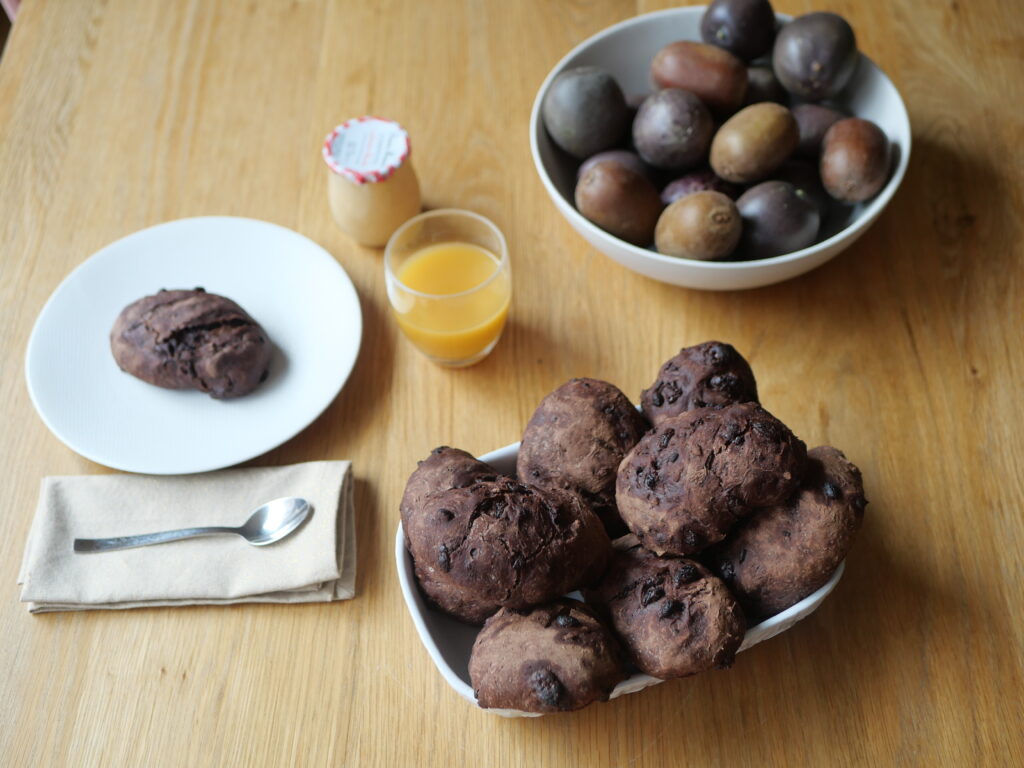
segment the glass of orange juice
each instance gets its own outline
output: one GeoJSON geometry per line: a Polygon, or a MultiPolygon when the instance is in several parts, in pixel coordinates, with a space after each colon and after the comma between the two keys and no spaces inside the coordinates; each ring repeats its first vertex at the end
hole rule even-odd
{"type": "Polygon", "coordinates": [[[421,214],[407,221],[390,238],[385,251],[385,273],[389,303],[401,330],[410,341],[433,362],[450,367],[469,366],[481,360],[495,347],[505,325],[511,298],[511,281],[507,246],[501,231],[487,218],[471,212],[452,209],[442,209],[421,214]]]}

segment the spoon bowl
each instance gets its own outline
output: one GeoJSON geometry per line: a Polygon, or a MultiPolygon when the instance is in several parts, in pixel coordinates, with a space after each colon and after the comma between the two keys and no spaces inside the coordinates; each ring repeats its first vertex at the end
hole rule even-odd
{"type": "Polygon", "coordinates": [[[312,508],[307,500],[297,497],[283,497],[268,502],[255,509],[241,526],[235,527],[216,526],[198,527],[144,534],[97,539],[75,539],[73,546],[75,553],[93,553],[145,546],[198,537],[225,534],[237,534],[254,546],[265,546],[281,540],[297,529],[308,517],[312,508]]]}
{"type": "Polygon", "coordinates": [[[250,543],[256,546],[264,546],[278,541],[292,533],[308,517],[311,507],[305,499],[294,497],[286,497],[271,501],[256,509],[245,523],[238,529],[238,533],[250,543]]]}

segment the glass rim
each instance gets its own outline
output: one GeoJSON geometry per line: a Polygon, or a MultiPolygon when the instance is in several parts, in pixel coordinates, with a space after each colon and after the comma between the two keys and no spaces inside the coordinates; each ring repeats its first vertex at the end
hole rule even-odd
{"type": "Polygon", "coordinates": [[[508,248],[503,232],[488,218],[469,210],[453,208],[443,208],[420,213],[404,222],[390,237],[385,247],[384,262],[386,276],[397,284],[404,291],[416,296],[428,299],[448,299],[469,295],[486,287],[497,278],[508,263],[508,248]],[[486,280],[471,288],[460,292],[441,294],[423,292],[408,286],[398,277],[392,266],[392,254],[394,243],[412,225],[424,220],[446,215],[467,217],[476,220],[494,233],[498,240],[501,252],[495,270],[486,280]]]}

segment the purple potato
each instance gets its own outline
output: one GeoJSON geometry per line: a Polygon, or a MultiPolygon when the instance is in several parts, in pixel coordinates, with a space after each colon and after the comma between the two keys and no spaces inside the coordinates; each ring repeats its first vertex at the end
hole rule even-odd
{"type": "Polygon", "coordinates": [[[717,191],[735,200],[738,196],[740,191],[737,186],[721,179],[711,169],[704,169],[689,173],[669,183],[662,189],[661,196],[662,202],[668,206],[683,197],[699,191],[717,191]]]}
{"type": "Polygon", "coordinates": [[[701,35],[703,42],[723,48],[745,61],[750,61],[767,52],[771,47],[774,38],[776,21],[772,7],[768,0],[712,0],[701,21],[701,35]]]}
{"type": "Polygon", "coordinates": [[[587,66],[564,71],[556,77],[545,96],[542,106],[542,115],[545,126],[553,141],[566,152],[580,160],[622,144],[629,130],[630,112],[620,87],[609,73],[599,68],[587,66]]]}
{"type": "Polygon", "coordinates": [[[790,159],[772,175],[774,179],[789,182],[799,191],[803,191],[816,205],[822,222],[826,219],[829,209],[834,203],[823,186],[817,165],[812,163],[795,159],[790,159]]]}
{"type": "Polygon", "coordinates": [[[690,92],[673,88],[667,88],[648,97],[640,107],[633,124],[633,141],[641,158],[655,167],[674,170],[682,170],[699,164],[706,159],[714,129],[710,113],[700,98],[690,92]]]}
{"type": "Polygon", "coordinates": [[[776,38],[773,53],[773,68],[778,79],[792,95],[810,101],[818,101],[837,95],[852,77],[859,58],[855,35],[849,24],[839,15],[827,12],[815,12],[798,17],[783,27],[776,38]]]}
{"type": "Polygon", "coordinates": [[[822,105],[810,103],[805,103],[793,107],[791,111],[797,123],[799,135],[799,142],[796,153],[801,156],[817,162],[820,157],[822,142],[829,128],[838,121],[847,117],[844,113],[834,108],[822,105]]]}
{"type": "Polygon", "coordinates": [[[578,169],[577,180],[583,176],[588,170],[598,163],[606,161],[618,163],[650,179],[653,174],[651,168],[645,164],[637,154],[628,150],[609,150],[597,154],[584,161],[578,169]]]}
{"type": "Polygon", "coordinates": [[[814,242],[820,225],[820,216],[817,208],[808,195],[787,182],[774,180],[761,183],[748,190],[738,199],[736,204],[742,219],[743,231],[740,244],[740,257],[751,260],[766,258],[799,250],[814,242]]]}
{"type": "Polygon", "coordinates": [[[823,142],[820,165],[821,178],[825,189],[833,198],[848,203],[860,202],[874,197],[885,184],[889,173],[889,142],[883,131],[873,122],[858,118],[846,118],[835,123],[826,134],[823,142]]]}
{"type": "Polygon", "coordinates": [[[787,93],[777,79],[772,69],[766,66],[753,66],[748,68],[748,85],[746,95],[744,99],[744,106],[762,102],[773,102],[784,105],[787,100],[787,93]]]}

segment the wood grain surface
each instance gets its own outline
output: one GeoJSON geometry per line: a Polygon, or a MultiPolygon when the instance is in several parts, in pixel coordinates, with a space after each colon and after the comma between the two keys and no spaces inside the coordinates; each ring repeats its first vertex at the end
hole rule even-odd
{"type": "Polygon", "coordinates": [[[0,763],[21,766],[339,765],[344,766],[1008,765],[1024,763],[1024,416],[1024,247],[1024,53],[1024,9],[998,0],[887,3],[778,1],[777,10],[794,14],[827,7],[851,20],[863,50],[895,80],[909,107],[915,143],[905,184],[875,226],[848,252],[811,274],[778,286],[741,293],[701,293],[659,284],[622,269],[588,247],[554,210],[531,166],[526,130],[533,97],[548,69],[575,43],[614,22],[668,5],[660,2],[253,1],[33,0],[24,3],[0,65],[0,420],[6,535],[0,539],[0,626],[7,660],[0,667],[0,763]],[[422,648],[400,596],[392,552],[401,489],[416,460],[440,443],[482,453],[515,440],[541,396],[573,375],[605,377],[635,397],[677,348],[710,338],[730,341],[749,357],[764,403],[810,444],[836,444],[863,469],[871,505],[842,582],[820,611],[789,632],[741,656],[734,668],[667,684],[571,715],[509,721],[475,710],[448,688],[422,648]],[[113,239],[159,222],[207,213],[266,219],[299,231],[326,247],[353,277],[363,303],[366,336],[354,375],[336,401],[310,428],[252,465],[347,457],[356,463],[359,555],[358,598],[334,605],[170,609],[29,616],[14,581],[42,475],[108,472],[71,452],[46,429],[31,405],[23,378],[24,352],[33,322],[50,293],[70,270],[113,239]],[[509,237],[515,287],[510,327],[490,359],[467,370],[439,370],[417,355],[388,318],[380,252],[357,247],[333,226],[319,144],[334,124],[363,112],[393,116],[409,129],[427,206],[469,207],[493,219],[509,237]]]}

